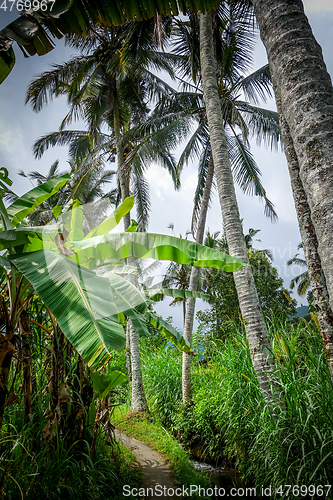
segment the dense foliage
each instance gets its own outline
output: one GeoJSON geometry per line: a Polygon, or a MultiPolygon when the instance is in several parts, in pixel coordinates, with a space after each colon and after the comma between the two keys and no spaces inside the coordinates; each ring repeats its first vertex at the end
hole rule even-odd
{"type": "Polygon", "coordinates": [[[177,352],[165,346],[154,347],[146,342],[142,344],[145,386],[154,418],[172,431],[195,456],[220,464],[236,465],[243,473],[246,479],[257,485],[271,485],[275,489],[281,484],[332,484],[333,453],[331,447],[333,436],[333,425],[331,407],[333,400],[333,392],[321,339],[315,323],[302,321],[284,323],[278,320],[271,320],[270,333],[274,347],[275,368],[272,374],[272,408],[267,407],[260,393],[250,358],[248,346],[243,329],[234,329],[231,336],[222,341],[218,339],[211,340],[205,354],[205,360],[197,360],[193,371],[194,401],[192,406],[184,408],[181,401],[181,359],[177,352]]]}

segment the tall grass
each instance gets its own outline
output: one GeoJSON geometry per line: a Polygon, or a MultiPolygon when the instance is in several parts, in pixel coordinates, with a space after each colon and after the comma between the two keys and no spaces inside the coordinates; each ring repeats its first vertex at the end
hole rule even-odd
{"type": "Polygon", "coordinates": [[[271,378],[271,404],[267,407],[260,393],[243,327],[237,330],[226,341],[212,340],[206,354],[206,365],[194,360],[193,377],[194,405],[185,410],[181,410],[181,367],[180,356],[161,350],[144,358],[145,385],[154,412],[168,427],[179,430],[183,440],[202,456],[220,462],[233,462],[243,473],[245,478],[254,481],[256,485],[272,485],[273,490],[282,484],[315,485],[333,484],[333,391],[321,338],[314,324],[299,322],[295,324],[283,323],[273,319],[270,328],[275,366],[271,378]]]}
{"type": "Polygon", "coordinates": [[[105,446],[105,439],[101,434],[98,439],[95,457],[90,458],[89,442],[85,441],[80,442],[80,451],[76,453],[75,448],[78,443],[68,447],[66,437],[58,438],[55,445],[49,447],[38,438],[41,434],[41,429],[37,429],[34,424],[19,433],[15,433],[13,426],[10,433],[3,433],[0,442],[0,458],[2,477],[6,479],[4,487],[4,497],[9,500],[95,500],[103,498],[122,499],[122,484],[129,484],[136,487],[140,480],[140,474],[136,467],[134,458],[129,450],[125,450],[121,447],[114,446],[113,450],[105,446]]]}

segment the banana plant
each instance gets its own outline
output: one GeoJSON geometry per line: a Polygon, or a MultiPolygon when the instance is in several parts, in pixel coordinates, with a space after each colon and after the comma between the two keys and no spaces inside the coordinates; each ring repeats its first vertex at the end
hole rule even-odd
{"type": "Polygon", "coordinates": [[[124,344],[123,322],[125,317],[130,318],[137,329],[146,331],[148,321],[165,333],[174,343],[187,352],[191,349],[177,331],[148,309],[149,302],[146,296],[120,274],[112,271],[112,267],[123,263],[127,257],[167,260],[194,265],[234,271],[243,266],[242,262],[227,255],[195,243],[164,235],[132,232],[132,227],[127,233],[110,233],[134,204],[133,198],[128,198],[99,225],[84,235],[84,207],[74,202],[71,210],[62,210],[53,224],[39,227],[29,227],[24,220],[37,206],[55,193],[68,179],[67,175],[45,183],[30,191],[6,208],[2,202],[0,208],[1,219],[0,250],[4,250],[0,263],[6,273],[11,307],[11,329],[4,336],[8,343],[12,339],[20,312],[26,308],[32,293],[37,293],[57,321],[62,331],[92,369],[100,369],[112,358],[112,350],[120,350],[124,344]]]}

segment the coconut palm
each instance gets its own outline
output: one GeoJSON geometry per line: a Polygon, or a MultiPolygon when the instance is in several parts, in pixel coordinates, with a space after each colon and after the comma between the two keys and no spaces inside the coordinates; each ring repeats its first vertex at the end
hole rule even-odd
{"type": "MultiPolygon", "coordinates": [[[[300,296],[304,296],[307,291],[309,290],[310,286],[309,273],[307,269],[306,270],[293,278],[290,283],[290,289],[294,289],[297,284],[297,292],[300,296]]],[[[302,267],[307,267],[306,260],[301,257],[299,253],[296,253],[293,258],[289,259],[287,262],[287,266],[296,265],[302,267]]],[[[300,243],[297,248],[298,250],[303,249],[303,243],[300,243]]]]}
{"type": "MultiPolygon", "coordinates": [[[[154,43],[154,21],[139,23],[128,23],[125,27],[111,28],[93,28],[86,38],[81,38],[74,35],[67,38],[67,44],[81,51],[81,55],[62,65],[58,66],[42,75],[28,87],[27,102],[31,102],[37,112],[51,95],[67,94],[71,109],[63,121],[61,128],[81,115],[87,123],[93,146],[106,124],[111,129],[117,156],[119,185],[122,201],[130,195],[130,179],[129,170],[124,162],[128,142],[124,142],[123,135],[133,121],[140,123],[149,112],[147,100],[163,90],[163,81],[154,75],[150,68],[167,70],[172,76],[172,70],[154,43]]],[[[132,410],[137,411],[144,411],[148,409],[144,394],[138,345],[138,335],[129,321],[127,337],[130,341],[132,358],[132,410]]],[[[142,173],[136,172],[138,198],[142,201],[149,201],[142,173]]],[[[130,225],[130,212],[124,218],[125,231],[130,225]]],[[[169,21],[158,19],[159,24],[165,30],[169,21]]]]}
{"type": "Polygon", "coordinates": [[[261,38],[266,48],[269,63],[273,77],[275,94],[279,102],[278,111],[287,125],[291,144],[298,163],[299,175],[310,210],[311,219],[318,242],[318,252],[330,300],[331,309],[333,309],[333,261],[332,244],[333,224],[332,201],[333,183],[332,154],[333,146],[331,132],[333,125],[333,91],[331,79],[324,62],[321,49],[314,37],[301,1],[291,4],[281,1],[270,0],[264,4],[259,0],[254,0],[253,5],[260,30],[261,38]],[[285,33],[293,33],[292,41],[285,33]],[[303,82],[301,89],[298,82],[303,82]]]}
{"type": "MultiPolygon", "coordinates": [[[[242,13],[234,13],[234,18],[228,23],[225,9],[219,9],[214,18],[214,39],[217,62],[220,102],[223,114],[229,156],[235,180],[246,194],[255,194],[265,200],[265,214],[276,219],[274,208],[268,198],[260,180],[260,171],[249,150],[248,138],[252,133],[258,139],[277,147],[280,135],[277,113],[257,107],[258,98],[264,99],[270,95],[270,77],[268,67],[264,67],[245,77],[243,72],[248,69],[251,60],[249,53],[251,46],[251,34],[242,13]],[[241,91],[247,98],[247,102],[240,98],[241,91]],[[240,135],[237,130],[242,130],[240,135]]],[[[194,123],[195,129],[182,154],[178,165],[180,171],[190,158],[199,157],[199,173],[192,222],[192,230],[197,242],[203,243],[207,210],[211,196],[213,183],[214,167],[204,101],[201,89],[200,53],[197,41],[199,30],[199,21],[197,16],[190,16],[189,21],[182,22],[177,21],[174,29],[176,58],[175,62],[180,69],[185,91],[172,94],[169,100],[159,105],[159,112],[163,106],[168,106],[169,112],[177,112],[181,109],[187,109],[189,119],[194,123]],[[195,85],[188,83],[190,77],[195,85]]],[[[183,355],[183,399],[185,403],[191,399],[190,382],[190,357],[183,355]]],[[[195,300],[188,298],[184,335],[190,343],[192,334],[195,300]]],[[[188,289],[192,291],[197,289],[198,270],[191,270],[191,282],[188,289]]]]}
{"type": "MultiPolygon", "coordinates": [[[[44,175],[37,171],[34,171],[27,174],[22,170],[18,174],[29,179],[32,184],[40,185],[61,175],[68,174],[72,177],[59,191],[44,202],[28,216],[31,224],[36,225],[48,224],[54,217],[53,209],[66,205],[77,199],[82,204],[92,203],[98,199],[108,199],[111,205],[115,206],[116,202],[116,190],[105,191],[105,186],[112,181],[116,173],[110,170],[105,170],[96,157],[93,166],[84,164],[84,162],[69,162],[70,167],[70,171],[60,172],[58,160],[52,164],[48,172],[44,175]],[[86,169],[86,175],[83,173],[86,169]]],[[[95,219],[102,218],[103,213],[95,214],[95,219]]]]}
{"type": "MultiPolygon", "coordinates": [[[[210,134],[210,139],[215,172],[224,226],[230,254],[238,257],[249,263],[234,186],[221,108],[218,83],[216,76],[216,60],[214,52],[214,44],[212,15],[200,15],[200,52],[201,74],[206,107],[207,118],[210,134]]],[[[268,355],[269,339],[264,317],[261,308],[252,272],[249,265],[240,272],[235,273],[234,277],[242,316],[244,321],[252,359],[255,370],[257,374],[259,385],[264,398],[269,402],[269,380],[267,374],[269,370],[268,355]]]]}

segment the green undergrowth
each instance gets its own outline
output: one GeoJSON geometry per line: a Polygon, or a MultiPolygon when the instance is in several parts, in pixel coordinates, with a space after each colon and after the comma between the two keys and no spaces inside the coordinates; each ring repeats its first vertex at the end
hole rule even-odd
{"type": "Polygon", "coordinates": [[[65,439],[59,439],[53,447],[43,445],[40,440],[33,440],[28,428],[19,435],[4,436],[0,439],[1,467],[3,477],[7,478],[2,496],[9,500],[103,500],[110,497],[115,500],[123,500],[122,487],[126,484],[135,487],[141,484],[141,475],[134,456],[131,451],[116,442],[111,446],[106,446],[104,436],[100,434],[97,441],[95,455],[90,459],[89,446],[86,441],[81,441],[68,448],[65,439]],[[76,446],[80,446],[80,452],[76,451],[76,446]]]}
{"type": "Polygon", "coordinates": [[[183,449],[178,441],[159,423],[154,423],[149,415],[128,413],[128,407],[124,405],[116,409],[113,418],[113,422],[116,428],[120,430],[129,436],[133,437],[145,443],[146,445],[162,454],[166,460],[170,463],[177,485],[187,487],[191,485],[197,485],[206,488],[210,485],[207,475],[196,470],[189,459],[189,453],[183,449]]]}
{"type": "Polygon", "coordinates": [[[243,327],[235,328],[233,334],[225,338],[212,338],[207,331],[204,359],[193,358],[192,374],[193,390],[193,404],[184,410],[181,401],[181,354],[165,345],[155,346],[143,339],[141,346],[145,389],[152,417],[174,435],[199,458],[216,464],[234,466],[242,472],[246,480],[259,485],[270,485],[277,489],[281,484],[304,485],[328,485],[333,483],[333,391],[321,338],[315,323],[300,322],[290,323],[273,320],[270,324],[270,334],[273,345],[274,368],[271,374],[271,401],[268,406],[263,400],[252,364],[248,345],[243,327]]]}

